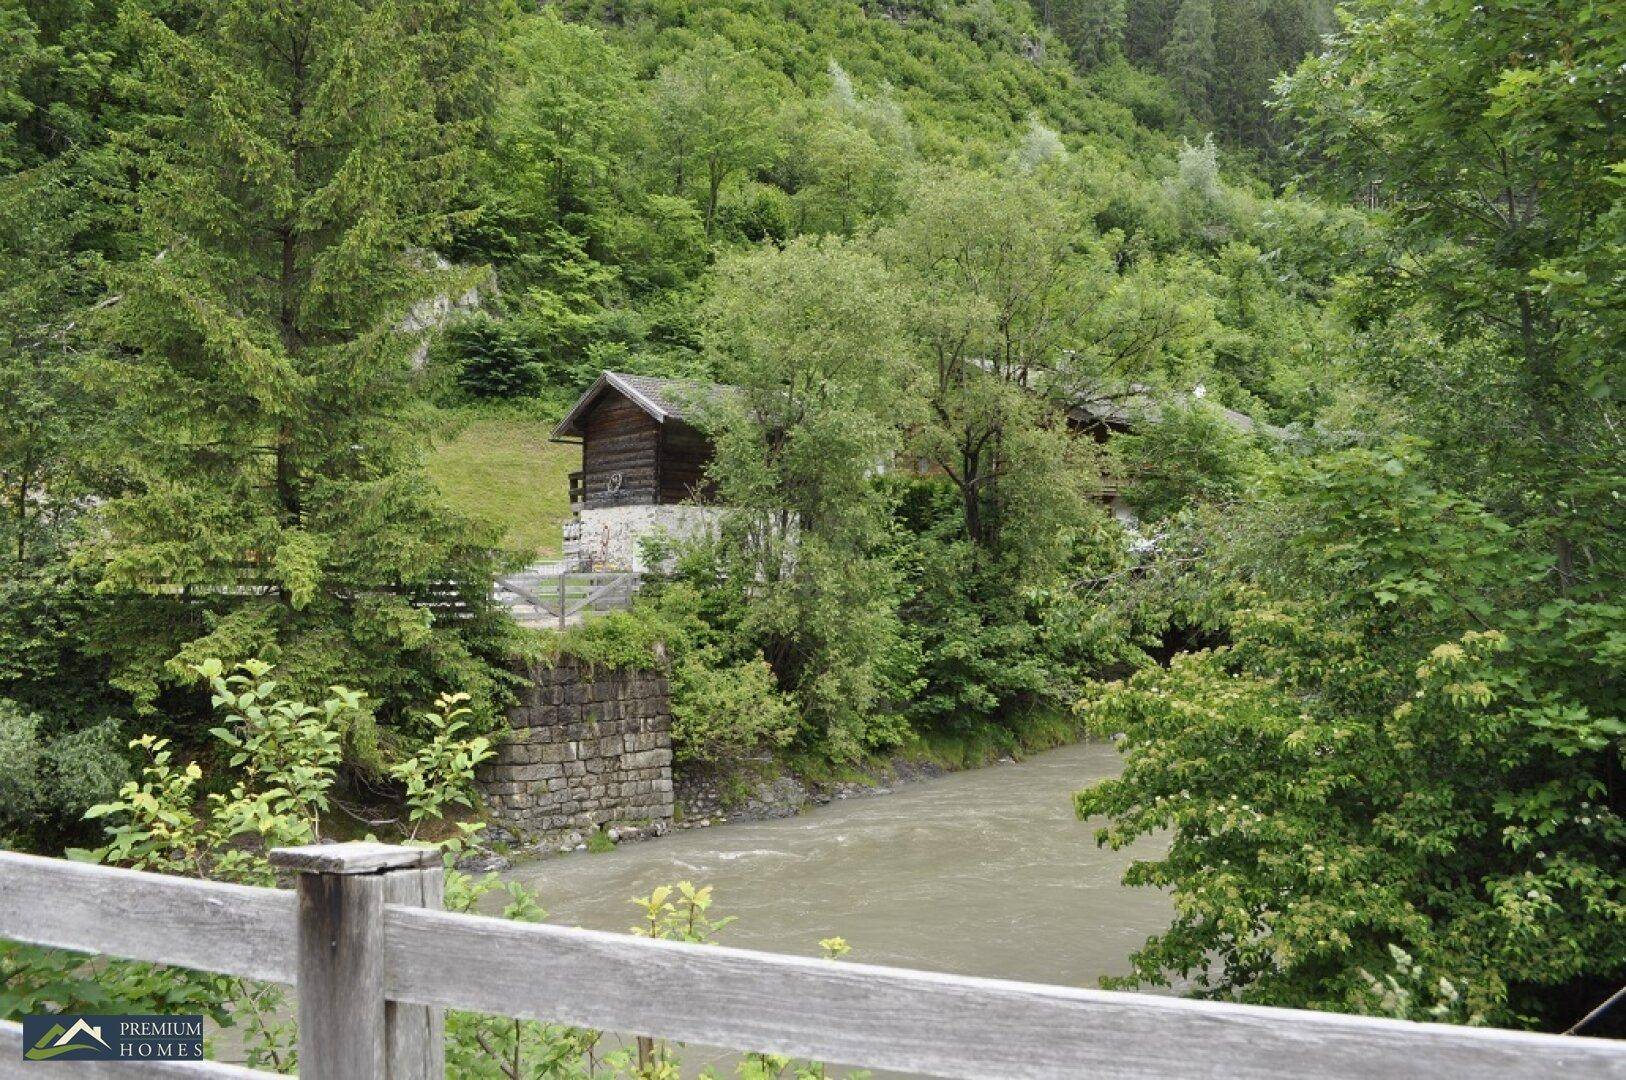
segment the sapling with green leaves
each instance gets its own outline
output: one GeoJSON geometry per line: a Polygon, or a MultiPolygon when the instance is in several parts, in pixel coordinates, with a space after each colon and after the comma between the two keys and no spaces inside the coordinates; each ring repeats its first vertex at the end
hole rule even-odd
{"type": "MultiPolygon", "coordinates": [[[[429,821],[441,821],[449,808],[459,806],[470,810],[476,805],[475,772],[477,766],[494,755],[488,737],[466,734],[473,711],[464,704],[470,699],[466,692],[440,695],[434,711],[422,717],[432,734],[412,756],[391,768],[390,775],[404,786],[408,808],[408,840],[416,840],[422,827],[429,821]]],[[[463,839],[471,838],[470,823],[457,823],[463,839]]]]}
{"type": "MultiPolygon", "coordinates": [[[[194,673],[210,685],[212,705],[224,722],[210,732],[229,752],[230,789],[199,796],[207,777],[196,760],[180,764],[170,740],[146,733],[130,743],[146,757],[140,776],[123,784],[114,800],[91,807],[86,816],[106,822],[107,842],[97,850],[70,850],[69,855],[88,861],[265,886],[277,883],[267,855],[272,848],[321,842],[323,817],[332,807],[345,736],[371,719],[363,695],[337,685],[319,706],[283,696],[270,664],[250,660],[230,669],[213,657],[195,666],[194,673]]],[[[106,972],[90,970],[83,959],[57,960],[18,948],[18,1001],[49,999],[59,1004],[101,1002],[94,985],[110,980],[127,990],[129,1001],[168,1000],[205,1001],[220,1023],[241,1023],[251,1065],[283,1072],[294,1067],[295,1030],[285,1018],[284,991],[274,985],[115,962],[106,972]]],[[[487,738],[466,735],[467,694],[449,694],[420,718],[430,737],[420,749],[390,771],[403,785],[411,843],[425,822],[441,820],[449,805],[473,806],[473,768],[491,754],[487,738]]],[[[476,841],[483,824],[461,821],[456,832],[434,844],[450,859],[476,841]]],[[[453,908],[470,905],[480,892],[454,871],[447,882],[453,908]]],[[[539,917],[533,898],[519,890],[511,895],[509,917],[539,917]]]]}
{"type": "Polygon", "coordinates": [[[108,843],[94,852],[70,851],[71,855],[109,864],[191,873],[197,876],[269,886],[276,879],[264,854],[271,848],[320,841],[322,813],[327,812],[340,758],[341,731],[364,714],[360,695],[337,686],[320,707],[276,695],[279,683],[268,678],[272,665],[249,660],[230,673],[213,658],[196,666],[195,673],[210,684],[213,706],[226,722],[210,732],[231,751],[227,766],[236,773],[227,793],[210,792],[200,804],[196,794],[204,772],[195,761],[179,765],[169,740],[147,733],[130,742],[148,758],[140,776],[125,783],[114,800],[91,807],[86,817],[107,819],[108,843]],[[252,836],[256,846],[246,848],[240,840],[252,836]]]}

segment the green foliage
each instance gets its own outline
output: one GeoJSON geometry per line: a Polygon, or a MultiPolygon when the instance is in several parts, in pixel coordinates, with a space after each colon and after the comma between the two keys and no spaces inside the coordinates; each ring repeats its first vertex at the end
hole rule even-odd
{"type": "Polygon", "coordinates": [[[1391,944],[1389,951],[1393,961],[1393,970],[1379,978],[1363,969],[1361,974],[1373,999],[1372,1006],[1364,1011],[1405,1020],[1472,1025],[1483,1023],[1483,1019],[1476,1013],[1468,1013],[1462,1006],[1461,994],[1450,979],[1440,974],[1431,986],[1421,965],[1401,948],[1391,944]]]}
{"type": "Polygon", "coordinates": [[[780,749],[787,745],[796,733],[797,715],[793,702],[780,692],[771,668],[762,657],[724,666],[703,651],[686,656],[676,669],[672,681],[672,735],[674,755],[678,761],[725,765],[755,751],[780,749]]]}
{"type": "Polygon", "coordinates": [[[1112,450],[1124,479],[1126,495],[1143,521],[1153,524],[1175,514],[1194,500],[1214,504],[1233,502],[1245,496],[1266,456],[1216,411],[1196,401],[1191,407],[1166,409],[1155,426],[1142,433],[1123,435],[1113,441],[1112,450]]]}
{"type": "MultiPolygon", "coordinates": [[[[477,766],[495,755],[488,738],[476,735],[459,735],[467,730],[472,711],[461,704],[469,699],[467,694],[458,693],[440,696],[434,710],[421,718],[421,723],[431,734],[412,756],[390,768],[390,776],[402,785],[408,805],[408,839],[415,840],[426,822],[442,820],[448,808],[459,806],[470,809],[476,805],[475,772],[477,766]]],[[[467,837],[479,829],[465,824],[461,829],[467,837]]]]}
{"type": "Polygon", "coordinates": [[[46,847],[74,837],[73,825],[93,803],[112,797],[128,773],[128,763],[119,749],[117,726],[110,721],[52,735],[45,720],[9,700],[0,698],[0,837],[9,845],[46,847]]]}
{"type": "Polygon", "coordinates": [[[641,922],[628,930],[636,936],[703,944],[713,943],[716,934],[735,920],[733,916],[717,919],[709,914],[712,901],[712,888],[708,886],[697,887],[690,882],[683,881],[674,886],[659,886],[646,897],[635,898],[630,902],[641,909],[641,922]]]}
{"type": "Polygon", "coordinates": [[[1620,404],[1619,357],[1626,342],[1619,270],[1626,228],[1611,111],[1620,96],[1613,70],[1620,34],[1591,4],[1577,3],[1481,10],[1466,2],[1444,0],[1394,13],[1385,5],[1354,5],[1334,48],[1279,85],[1281,104],[1304,126],[1307,161],[1333,191],[1364,194],[1381,207],[1383,225],[1397,240],[1352,277],[1342,298],[1361,330],[1359,360],[1405,400],[1413,429],[1437,444],[1442,471],[1513,519],[1545,518],[1559,576],[1584,580],[1610,542],[1622,461],[1616,427],[1620,404]]]}
{"type": "Polygon", "coordinates": [[[515,398],[533,393],[542,384],[543,372],[535,347],[508,326],[483,315],[458,321],[445,332],[439,344],[439,360],[453,367],[458,385],[469,395],[479,398],[515,398]]]}
{"type": "Polygon", "coordinates": [[[1211,96],[1216,66],[1214,0],[1179,0],[1169,37],[1162,49],[1160,58],[1162,70],[1201,123],[1212,119],[1211,96]]]}
{"type": "MultiPolygon", "coordinates": [[[[12,655],[44,654],[60,632],[61,659],[110,700],[96,713],[167,715],[181,743],[200,735],[202,701],[185,699],[190,667],[208,657],[273,659],[293,691],[308,697],[344,677],[376,703],[385,745],[411,726],[410,706],[460,686],[483,722],[500,702],[511,634],[486,602],[496,536],[448,516],[418,470],[419,394],[434,396],[440,369],[457,368],[467,393],[517,398],[540,414],[570,399],[601,367],[755,380],[755,417],[736,425],[729,489],[755,508],[745,556],[712,570],[704,658],[673,665],[674,690],[729,746],[747,746],[751,733],[720,734],[718,702],[765,704],[756,738],[778,743],[780,700],[794,700],[800,737],[851,755],[897,742],[933,634],[903,631],[916,566],[970,563],[978,580],[960,626],[989,678],[1041,637],[1068,637],[1056,599],[1085,522],[1093,454],[1064,435],[1058,413],[1027,392],[1066,359],[1070,378],[1200,369],[1217,334],[1204,293],[1218,285],[1186,257],[1251,219],[1212,173],[1201,200],[1163,186],[1176,107],[1165,85],[1116,59],[1113,39],[1134,5],[1045,9],[1099,46],[1081,80],[1026,6],[1003,0],[893,19],[852,4],[619,4],[612,16],[580,4],[525,13],[390,0],[367,17],[342,3],[275,12],[244,3],[195,12],[120,5],[113,20],[33,4],[13,35],[25,62],[7,70],[5,118],[20,133],[5,236],[7,402],[0,448],[7,554],[101,582],[83,617],[65,602],[0,642],[4,692],[60,721],[12,655]],[[875,467],[899,454],[951,463],[964,434],[975,444],[959,482],[970,553],[911,552],[875,467]],[[812,341],[828,342],[791,409],[770,399],[812,341]],[[923,356],[959,335],[967,340],[934,393],[923,356]],[[779,428],[783,444],[750,461],[751,424],[779,428]],[[989,349],[1001,355],[999,379],[962,378],[989,349]],[[440,618],[448,581],[473,618],[440,618]],[[998,601],[1000,572],[1021,573],[1018,602],[998,601]],[[773,524],[777,485],[797,487],[790,512],[773,524]],[[52,140],[57,129],[89,135],[71,155],[52,140]],[[824,380],[843,387],[826,401],[804,393],[824,380]],[[764,697],[759,653],[778,685],[764,697]],[[286,35],[310,55],[273,47],[286,35]],[[746,588],[768,566],[768,589],[746,588]]],[[[1049,652],[988,692],[935,694],[1007,705],[1072,681],[1049,652]]],[[[1251,327],[1229,338],[1247,391],[1271,386],[1282,350],[1251,327]]],[[[490,505],[492,479],[470,468],[451,477],[458,506],[490,505]]],[[[628,664],[611,628],[580,648],[628,664]]],[[[513,519],[533,510],[510,498],[498,518],[523,537],[513,519]]],[[[917,607],[923,624],[958,602],[935,598],[917,607]]],[[[352,763],[376,768],[363,741],[345,741],[352,763]]]]}
{"type": "Polygon", "coordinates": [[[1162,72],[1194,119],[1217,132],[1228,142],[1270,159],[1280,156],[1293,131],[1260,107],[1274,78],[1317,50],[1320,36],[1334,30],[1333,5],[1325,0],[1129,0],[1120,31],[1126,54],[1137,66],[1162,72]]]}
{"type": "Polygon", "coordinates": [[[646,668],[660,661],[685,634],[687,628],[667,617],[664,612],[641,605],[632,612],[613,612],[603,617],[583,621],[559,636],[549,635],[544,639],[543,650],[571,656],[591,667],[618,670],[646,668]]]}
{"type": "Polygon", "coordinates": [[[768,106],[773,86],[767,72],[747,56],[716,40],[705,41],[658,72],[652,89],[651,115],[657,131],[657,145],[671,176],[672,193],[683,195],[698,187],[705,232],[712,234],[723,185],[737,174],[769,163],[776,151],[768,106]]]}
{"type": "Polygon", "coordinates": [[[1412,992],[1450,980],[1449,1014],[1504,1024],[1567,1023],[1595,988],[1618,982],[1626,925],[1620,895],[1623,824],[1607,793],[1626,729],[1617,709],[1622,609],[1609,598],[1553,595],[1543,584],[1543,559],[1517,530],[1472,501],[1437,489],[1418,473],[1416,458],[1355,450],[1285,469],[1274,486],[1267,511],[1193,539],[1236,570],[1208,579],[1230,611],[1221,621],[1233,644],[1185,657],[1093,694],[1086,708],[1096,731],[1124,733],[1125,773],[1078,795],[1079,813],[1111,817],[1098,836],[1117,847],[1143,834],[1168,832],[1167,855],[1136,861],[1125,880],[1174,890],[1176,921],[1134,956],[1136,980],[1158,982],[1170,971],[1193,976],[1201,992],[1253,1001],[1352,1010],[1393,1011],[1396,995],[1373,991],[1394,946],[1413,958],[1403,975],[1412,992]]]}
{"type": "Polygon", "coordinates": [[[888,661],[899,647],[895,570],[883,550],[889,526],[885,492],[869,475],[876,462],[887,460],[896,444],[907,353],[900,296],[879,260],[846,242],[795,240],[784,248],[737,256],[721,266],[708,308],[708,349],[721,376],[740,390],[709,419],[718,445],[711,473],[727,511],[716,539],[695,556],[693,580],[716,582],[739,612],[739,632],[761,648],[783,687],[795,697],[807,737],[827,744],[837,756],[855,757],[863,751],[870,714],[885,701],[888,661]]]}
{"type": "Polygon", "coordinates": [[[111,293],[92,321],[105,353],[92,362],[107,418],[96,427],[96,465],[109,478],[94,537],[77,554],[109,592],[168,597],[166,627],[113,623],[98,643],[116,664],[115,681],[146,707],[205,657],[270,657],[302,691],[315,691],[349,669],[389,715],[447,684],[463,685],[489,710],[503,625],[485,613],[491,540],[444,510],[418,467],[411,370],[423,334],[406,329],[420,304],[467,290],[473,277],[425,253],[445,238],[460,201],[474,130],[493,8],[483,4],[446,7],[403,0],[364,7],[334,2],[285,9],[244,2],[209,5],[179,29],[132,4],[121,15],[138,51],[152,106],[126,144],[126,166],[141,175],[139,205],[128,210],[133,246],[108,272],[111,293]],[[446,580],[459,583],[476,619],[437,621],[410,601],[416,591],[446,580]]]}
{"type": "Polygon", "coordinates": [[[1043,7],[1047,23],[1068,46],[1076,63],[1085,68],[1093,67],[1121,54],[1128,15],[1127,0],[1048,0],[1043,7]]]}
{"type": "Polygon", "coordinates": [[[197,674],[209,682],[213,706],[225,723],[211,731],[229,755],[225,766],[234,773],[229,792],[202,793],[203,769],[195,762],[178,765],[168,739],[146,734],[131,742],[147,758],[139,778],[125,782],[114,799],[89,808],[86,818],[107,819],[108,843],[95,851],[74,853],[86,860],[160,871],[179,869],[202,876],[262,885],[275,883],[264,852],[273,847],[298,845],[318,841],[341,754],[342,731],[364,721],[360,695],[337,686],[321,707],[276,696],[278,684],[268,678],[271,665],[251,660],[229,675],[217,659],[198,666],[197,674]],[[245,847],[243,839],[252,839],[259,848],[245,847]]]}

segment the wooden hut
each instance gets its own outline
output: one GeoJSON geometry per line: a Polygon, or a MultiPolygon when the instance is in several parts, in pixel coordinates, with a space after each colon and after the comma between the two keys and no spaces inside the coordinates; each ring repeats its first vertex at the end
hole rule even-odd
{"type": "Polygon", "coordinates": [[[566,532],[567,561],[574,538],[579,563],[643,569],[638,551],[640,540],[658,530],[685,535],[711,519],[696,502],[706,495],[705,470],[713,455],[713,444],[696,422],[727,389],[711,383],[604,372],[578,400],[553,431],[553,441],[580,443],[583,467],[570,475],[570,501],[574,519],[566,532]]]}

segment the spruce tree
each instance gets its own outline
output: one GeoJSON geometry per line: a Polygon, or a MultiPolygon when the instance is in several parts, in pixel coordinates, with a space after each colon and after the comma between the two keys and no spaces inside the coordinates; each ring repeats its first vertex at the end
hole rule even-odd
{"type": "Polygon", "coordinates": [[[111,352],[100,374],[111,389],[103,451],[118,488],[104,509],[99,555],[105,590],[148,599],[130,605],[143,621],[109,628],[107,648],[119,659],[124,687],[146,700],[198,658],[263,656],[296,686],[344,681],[369,691],[391,711],[453,688],[490,700],[492,652],[504,627],[485,600],[493,567],[487,540],[441,507],[420,467],[412,382],[426,300],[467,290],[471,282],[435,254],[453,220],[484,108],[480,86],[496,8],[422,0],[311,0],[290,4],[220,0],[185,34],[137,11],[125,15],[142,42],[144,74],[161,106],[130,145],[130,166],[139,171],[140,253],[118,268],[100,329],[111,352]],[[460,591],[460,610],[423,604],[450,582],[460,591]]]}
{"type": "Polygon", "coordinates": [[[1267,99],[1272,79],[1280,69],[1298,58],[1280,60],[1271,53],[1274,47],[1266,21],[1267,13],[1263,0],[1215,0],[1215,55],[1224,57],[1224,63],[1214,66],[1210,96],[1212,121],[1222,137],[1241,144],[1262,148],[1269,144],[1267,99]]]}
{"type": "Polygon", "coordinates": [[[1048,23],[1067,44],[1074,59],[1081,67],[1088,69],[1121,54],[1127,15],[1126,0],[1058,0],[1052,5],[1048,23]]]}
{"type": "Polygon", "coordinates": [[[1161,53],[1163,71],[1192,112],[1204,123],[1212,116],[1210,101],[1215,63],[1215,26],[1212,0],[1181,0],[1175,16],[1170,36],[1161,53]]]}

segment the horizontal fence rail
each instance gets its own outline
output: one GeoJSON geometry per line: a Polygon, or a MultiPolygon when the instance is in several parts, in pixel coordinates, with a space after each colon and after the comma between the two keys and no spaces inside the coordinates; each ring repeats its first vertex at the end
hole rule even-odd
{"type": "Polygon", "coordinates": [[[698,945],[443,912],[436,903],[398,903],[400,874],[437,874],[420,851],[372,845],[331,845],[278,853],[280,864],[300,872],[299,903],[294,894],[0,853],[0,937],[300,985],[301,995],[322,994],[325,1013],[361,989],[353,1021],[325,1024],[329,1041],[352,1031],[358,1045],[373,1031],[378,1044],[354,1057],[326,1056],[301,1033],[301,1061],[307,1078],[345,1080],[398,1073],[396,1031],[384,1036],[384,1008],[432,1017],[409,1051],[439,1061],[439,1009],[461,1009],[718,1046],[969,1080],[1190,1077],[1290,1078],[1445,1077],[1626,1077],[1626,1045],[1610,1041],[1009,982],[698,945]],[[389,1056],[388,1069],[367,1054],[389,1056]]]}
{"type": "Polygon", "coordinates": [[[297,922],[293,892],[133,871],[0,851],[0,938],[177,966],[291,985],[295,977],[297,922]]]}
{"type": "Polygon", "coordinates": [[[388,908],[384,916],[390,956],[389,992],[403,1000],[828,1061],[970,1080],[1008,1078],[1223,1076],[1227,1077],[1522,1076],[1626,1076],[1626,1046],[1556,1036],[983,979],[674,942],[547,925],[507,922],[441,912],[388,908]]]}

